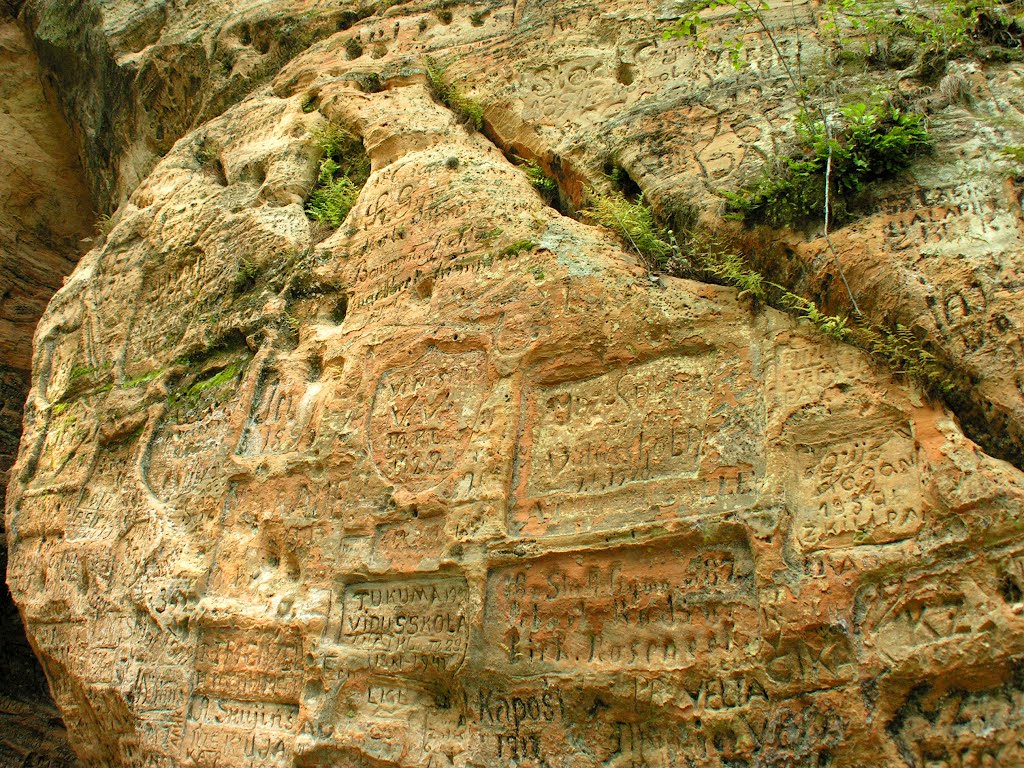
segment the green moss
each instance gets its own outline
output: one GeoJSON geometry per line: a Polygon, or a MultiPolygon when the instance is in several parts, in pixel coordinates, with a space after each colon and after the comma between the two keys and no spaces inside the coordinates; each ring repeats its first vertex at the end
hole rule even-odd
{"type": "Polygon", "coordinates": [[[1024,146],[1007,146],[1002,149],[1001,153],[1006,156],[1018,162],[1024,163],[1024,146]]]}
{"type": "Polygon", "coordinates": [[[208,391],[233,381],[245,367],[245,361],[237,361],[196,381],[185,391],[176,393],[171,396],[172,402],[183,401],[192,406],[197,405],[203,394],[208,391]]]}
{"type": "Polygon", "coordinates": [[[520,240],[502,248],[497,254],[499,258],[508,258],[516,256],[528,251],[532,250],[537,247],[537,242],[530,240],[520,240]]]}
{"type": "Polygon", "coordinates": [[[87,366],[74,366],[70,372],[69,381],[73,382],[79,379],[95,374],[97,369],[87,366]]]}
{"type": "Polygon", "coordinates": [[[129,389],[137,387],[156,379],[163,371],[163,369],[156,369],[125,380],[123,384],[123,389],[129,389]]]}

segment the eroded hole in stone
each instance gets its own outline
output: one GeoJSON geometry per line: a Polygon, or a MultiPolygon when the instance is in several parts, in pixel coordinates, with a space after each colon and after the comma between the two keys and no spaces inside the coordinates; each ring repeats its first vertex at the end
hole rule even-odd
{"type": "Polygon", "coordinates": [[[378,93],[386,89],[386,84],[379,74],[375,72],[367,73],[356,73],[354,81],[359,90],[365,93],[378,93]]]}
{"type": "Polygon", "coordinates": [[[632,85],[634,81],[635,77],[633,69],[630,65],[624,62],[620,62],[617,68],[616,78],[619,83],[623,85],[632,85]]]}
{"type": "Polygon", "coordinates": [[[333,228],[340,226],[357,200],[360,191],[370,176],[371,166],[360,137],[348,128],[330,123],[316,134],[316,141],[321,154],[316,181],[306,202],[305,209],[308,218],[333,228]]]}
{"type": "Polygon", "coordinates": [[[1000,585],[1000,593],[1002,597],[1007,603],[1014,604],[1024,602],[1024,591],[1016,579],[1007,574],[1000,585]]]}
{"type": "Polygon", "coordinates": [[[642,190],[640,186],[633,178],[623,166],[613,159],[609,159],[605,163],[602,169],[604,173],[619,192],[628,200],[632,202],[636,202],[642,194],[642,190]]]}
{"type": "Polygon", "coordinates": [[[432,296],[434,284],[434,279],[427,277],[418,282],[415,287],[415,292],[417,297],[422,300],[428,299],[432,296]]]}
{"type": "Polygon", "coordinates": [[[266,181],[267,173],[267,159],[262,159],[245,165],[240,171],[238,175],[238,181],[257,185],[261,185],[266,181]]]}
{"type": "Polygon", "coordinates": [[[319,91],[314,90],[312,91],[308,91],[303,95],[301,103],[301,108],[304,113],[310,113],[316,111],[320,108],[321,100],[319,91]]]}
{"type": "Polygon", "coordinates": [[[348,310],[348,298],[346,294],[340,297],[331,314],[331,319],[334,324],[339,325],[345,320],[348,310]]]}
{"type": "Polygon", "coordinates": [[[352,37],[347,40],[344,47],[346,58],[350,60],[355,60],[362,56],[364,50],[363,46],[358,37],[352,37]]]}
{"type": "Polygon", "coordinates": [[[228,186],[227,176],[220,155],[220,149],[209,137],[203,137],[196,146],[193,153],[197,163],[203,172],[213,177],[218,185],[224,187],[228,186]]]}
{"type": "Polygon", "coordinates": [[[310,357],[308,361],[308,370],[307,377],[310,382],[314,382],[319,381],[323,374],[324,363],[321,354],[315,354],[310,357]]]}

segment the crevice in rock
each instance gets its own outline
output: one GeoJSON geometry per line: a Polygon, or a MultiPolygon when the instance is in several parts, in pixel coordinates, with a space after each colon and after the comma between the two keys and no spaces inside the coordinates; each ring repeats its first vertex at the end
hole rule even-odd
{"type": "MultiPolygon", "coordinates": [[[[22,430],[22,411],[29,388],[33,332],[44,307],[76,262],[95,221],[66,125],[61,122],[59,112],[39,83],[39,62],[31,52],[31,44],[12,18],[18,3],[0,4],[0,106],[7,132],[0,146],[0,191],[5,203],[0,211],[0,325],[5,330],[0,338],[0,466],[0,498],[4,497],[22,430]]],[[[43,671],[30,646],[7,585],[7,549],[3,515],[0,515],[0,654],[0,765],[69,767],[78,765],[43,671]]]]}
{"type": "Polygon", "coordinates": [[[590,181],[569,162],[547,147],[506,136],[497,126],[504,123],[507,117],[503,112],[493,109],[485,110],[480,133],[500,151],[510,163],[523,171],[545,203],[563,215],[579,219],[579,210],[586,201],[587,191],[591,186],[590,181]]]}
{"type": "Polygon", "coordinates": [[[341,225],[356,202],[371,173],[371,164],[361,136],[346,127],[330,123],[318,132],[316,138],[321,154],[316,179],[304,205],[307,216],[325,227],[336,228],[341,225]]]}

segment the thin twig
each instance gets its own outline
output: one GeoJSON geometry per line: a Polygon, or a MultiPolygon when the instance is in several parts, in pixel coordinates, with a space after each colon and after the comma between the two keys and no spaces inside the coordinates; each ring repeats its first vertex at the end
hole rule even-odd
{"type": "MultiPolygon", "coordinates": [[[[759,9],[764,0],[758,0],[759,7],[755,8],[749,0],[741,0],[750,11],[756,19],[769,40],[775,52],[783,66],[787,76],[795,89],[805,114],[809,114],[806,90],[795,77],[772,32],[768,27],[759,9]]],[[[824,120],[824,112],[819,103],[817,111],[824,120]]]]}
{"type": "MultiPolygon", "coordinates": [[[[795,32],[797,49],[796,58],[796,63],[798,76],[801,82],[806,82],[802,70],[802,39],[800,33],[800,25],[797,20],[794,3],[793,0],[789,0],[789,5],[791,13],[791,17],[795,32]]],[[[815,20],[818,18],[815,15],[815,20]]]]}
{"type": "Polygon", "coordinates": [[[833,156],[833,145],[830,124],[827,118],[824,124],[825,135],[829,149],[829,153],[826,166],[824,213],[824,236],[827,246],[834,258],[840,276],[855,312],[858,316],[862,316],[861,312],[847,280],[838,255],[831,241],[829,233],[830,213],[830,184],[833,156]]]}

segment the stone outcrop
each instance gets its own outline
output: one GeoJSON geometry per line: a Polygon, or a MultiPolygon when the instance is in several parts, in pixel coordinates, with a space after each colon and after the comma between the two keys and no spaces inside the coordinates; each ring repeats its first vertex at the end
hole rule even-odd
{"type": "MultiPolygon", "coordinates": [[[[965,436],[954,412],[812,328],[718,286],[650,274],[612,234],[568,215],[613,162],[665,211],[686,202],[711,220],[720,212],[719,188],[740,185],[787,136],[796,107],[776,51],[800,44],[809,74],[830,72],[814,6],[798,2],[770,14],[777,45],[743,27],[751,67],[736,72],[725,53],[661,40],[662,23],[683,13],[674,3],[539,2],[345,9],[278,4],[90,4],[53,47],[57,2],[33,1],[22,12],[64,88],[63,102],[80,129],[100,203],[121,203],[106,234],[53,299],[38,328],[24,434],[7,504],[11,586],[80,758],[88,766],[893,766],[1024,765],[1024,475],[991,452],[1015,458],[1021,405],[1014,337],[1020,211],[1004,146],[1017,144],[1015,63],[979,65],[967,78],[973,108],[923,92],[939,149],[878,196],[875,213],[832,235],[864,311],[906,322],[979,382],[954,404],[987,450],[965,436]],[[239,32],[232,72],[272,52],[231,20],[259,12],[260,18],[345,27],[292,58],[273,78],[217,117],[216,75],[179,90],[193,59],[210,62],[229,28],[239,32]],[[317,137],[330,125],[359,135],[373,170],[345,222],[335,231],[310,222],[302,208],[319,175],[317,137]],[[431,97],[425,56],[453,62],[444,75],[485,106],[483,134],[431,97]],[[127,78],[104,119],[106,79],[85,84],[54,51],[69,51],[127,78]],[[563,213],[545,204],[510,156],[533,158],[558,179],[563,213]],[[158,137],[182,137],[150,171],[158,137]]],[[[783,234],[806,286],[835,302],[833,264],[814,235],[783,234]]],[[[875,78],[859,71],[836,76],[838,89],[875,78]]]]}
{"type": "MultiPolygon", "coordinates": [[[[30,40],[0,8],[0,184],[0,418],[0,497],[6,492],[8,472],[15,459],[21,428],[22,408],[29,386],[33,331],[48,301],[84,249],[79,240],[92,232],[94,220],[75,152],[56,107],[44,94],[30,40]]],[[[46,681],[24,635],[23,627],[4,583],[0,593],[0,765],[72,766],[74,759],[64,735],[60,717],[48,693],[46,681]]],[[[0,573],[6,573],[6,538],[0,522],[0,573]]]]}

